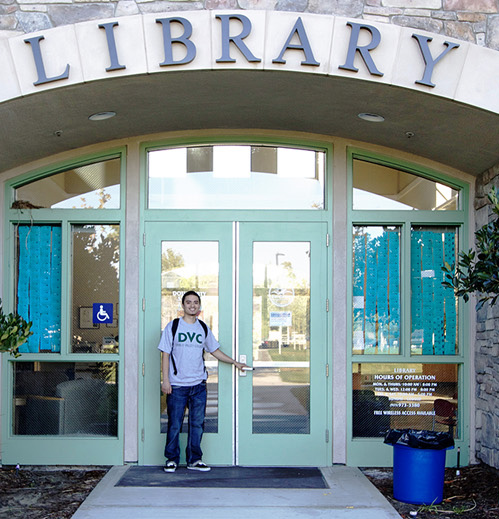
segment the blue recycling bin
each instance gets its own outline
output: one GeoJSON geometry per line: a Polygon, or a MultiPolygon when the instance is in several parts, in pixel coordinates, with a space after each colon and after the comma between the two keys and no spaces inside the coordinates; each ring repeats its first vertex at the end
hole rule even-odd
{"type": "Polygon", "coordinates": [[[390,431],[384,443],[391,443],[394,449],[393,454],[393,495],[396,500],[417,505],[428,505],[441,503],[443,499],[445,472],[446,451],[453,448],[454,441],[448,433],[436,433],[432,431],[416,431],[406,430],[398,437],[390,433],[398,433],[402,431],[390,431]]]}

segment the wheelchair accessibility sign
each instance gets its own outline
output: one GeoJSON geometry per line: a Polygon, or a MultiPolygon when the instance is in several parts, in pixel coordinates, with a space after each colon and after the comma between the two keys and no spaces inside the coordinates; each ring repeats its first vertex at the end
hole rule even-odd
{"type": "Polygon", "coordinates": [[[113,303],[93,303],[93,324],[108,323],[113,323],[113,303]]]}

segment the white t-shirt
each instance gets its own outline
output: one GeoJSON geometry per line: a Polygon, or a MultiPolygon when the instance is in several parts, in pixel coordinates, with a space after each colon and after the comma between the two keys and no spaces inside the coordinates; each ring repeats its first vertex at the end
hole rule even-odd
{"type": "Polygon", "coordinates": [[[163,352],[170,354],[170,384],[173,386],[193,386],[199,384],[208,378],[204,365],[203,356],[203,351],[205,350],[212,353],[221,347],[209,327],[207,337],[202,326],[196,318],[196,323],[190,324],[180,318],[177,330],[175,336],[174,344],[172,349],[172,325],[173,321],[169,322],[163,331],[161,337],[158,347],[163,352]],[[175,376],[172,358],[173,357],[177,371],[175,376]]]}

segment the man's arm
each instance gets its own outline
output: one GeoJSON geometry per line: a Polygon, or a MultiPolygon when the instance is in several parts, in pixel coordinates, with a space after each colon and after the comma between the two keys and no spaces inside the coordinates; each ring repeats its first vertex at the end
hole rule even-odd
{"type": "Polygon", "coordinates": [[[233,364],[238,369],[242,371],[243,367],[248,367],[246,364],[240,363],[230,357],[224,353],[219,349],[218,349],[211,353],[214,357],[220,361],[230,364],[233,364]]]}
{"type": "Polygon", "coordinates": [[[169,374],[170,356],[168,353],[162,352],[161,371],[162,378],[161,389],[164,394],[168,395],[172,393],[172,388],[169,379],[169,374]]]}

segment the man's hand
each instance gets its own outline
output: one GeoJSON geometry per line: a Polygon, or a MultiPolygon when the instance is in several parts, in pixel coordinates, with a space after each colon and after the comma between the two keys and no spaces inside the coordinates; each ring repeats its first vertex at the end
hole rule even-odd
{"type": "Polygon", "coordinates": [[[218,349],[211,353],[214,357],[221,361],[229,364],[233,364],[237,369],[242,370],[244,367],[249,368],[246,364],[238,362],[230,357],[224,353],[219,349],[218,349]]]}
{"type": "Polygon", "coordinates": [[[235,361],[234,362],[235,367],[241,371],[244,369],[242,368],[250,368],[246,364],[235,361]]]}
{"type": "Polygon", "coordinates": [[[164,394],[167,395],[172,393],[172,387],[169,381],[163,381],[161,385],[161,389],[164,394]]]}

